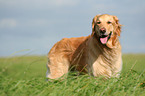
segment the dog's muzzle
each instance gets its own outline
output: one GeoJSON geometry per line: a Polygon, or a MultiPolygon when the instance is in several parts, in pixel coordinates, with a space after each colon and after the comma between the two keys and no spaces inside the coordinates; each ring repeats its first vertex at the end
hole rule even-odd
{"type": "Polygon", "coordinates": [[[101,36],[99,36],[99,39],[102,44],[106,44],[109,39],[111,38],[112,32],[111,30],[110,33],[108,35],[104,34],[101,34],[101,36]]]}

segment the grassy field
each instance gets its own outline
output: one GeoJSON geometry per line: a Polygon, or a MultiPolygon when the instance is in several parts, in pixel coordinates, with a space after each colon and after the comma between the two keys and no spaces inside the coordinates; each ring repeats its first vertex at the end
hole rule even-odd
{"type": "Polygon", "coordinates": [[[46,56],[23,56],[7,58],[0,58],[0,96],[52,96],[109,96],[145,96],[145,54],[127,54],[123,55],[123,70],[121,74],[120,78],[111,78],[107,80],[102,80],[102,78],[97,78],[87,75],[79,75],[78,77],[77,73],[70,73],[63,79],[46,81],[45,75],[46,71],[46,66],[47,60],[46,56]]]}

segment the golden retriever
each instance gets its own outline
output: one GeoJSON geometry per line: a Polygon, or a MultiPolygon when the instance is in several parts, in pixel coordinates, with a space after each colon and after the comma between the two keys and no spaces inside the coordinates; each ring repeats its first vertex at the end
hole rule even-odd
{"type": "Polygon", "coordinates": [[[70,38],[65,38],[55,44],[52,48],[48,54],[48,62],[47,66],[48,68],[47,73],[47,77],[51,79],[55,79],[60,77],[67,73],[71,68],[72,66],[76,68],[74,69],[81,72],[86,72],[91,75],[96,76],[105,76],[106,78],[113,77],[118,77],[120,70],[121,72],[122,66],[121,46],[119,42],[119,38],[121,30],[121,26],[117,17],[111,15],[105,14],[101,15],[97,15],[93,18],[92,25],[92,34],[86,37],[70,38]]]}

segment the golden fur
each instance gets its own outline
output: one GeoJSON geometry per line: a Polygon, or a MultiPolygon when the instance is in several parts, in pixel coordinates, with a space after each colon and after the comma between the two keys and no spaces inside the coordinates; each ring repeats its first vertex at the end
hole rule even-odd
{"type": "Polygon", "coordinates": [[[116,77],[120,74],[117,74],[121,71],[122,67],[121,47],[120,43],[119,42],[119,38],[121,30],[121,26],[118,21],[118,18],[115,16],[110,15],[106,14],[102,14],[104,15],[97,15],[93,18],[92,27],[92,33],[91,35],[86,37],[72,38],[65,38],[55,44],[52,48],[48,54],[48,66],[47,64],[48,69],[47,73],[47,77],[51,79],[55,79],[60,77],[67,73],[73,65],[73,67],[76,67],[74,69],[81,72],[86,72],[91,75],[96,76],[100,76],[111,77],[115,76],[116,77]],[[105,44],[103,44],[99,41],[101,40],[99,36],[103,36],[104,35],[100,35],[102,31],[99,30],[103,30],[105,29],[106,31],[104,36],[107,38],[107,43],[104,38],[104,40],[105,44]]]}

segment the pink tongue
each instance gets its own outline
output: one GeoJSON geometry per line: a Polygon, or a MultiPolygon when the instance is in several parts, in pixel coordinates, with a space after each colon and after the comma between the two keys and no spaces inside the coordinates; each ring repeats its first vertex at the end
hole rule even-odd
{"type": "Polygon", "coordinates": [[[104,38],[100,38],[100,40],[102,44],[106,44],[107,42],[108,36],[104,38]]]}

